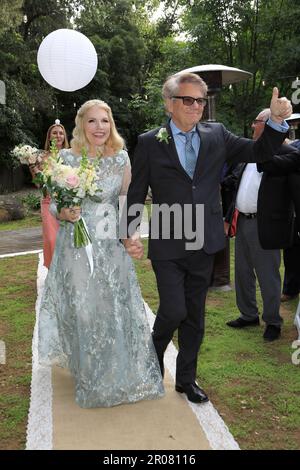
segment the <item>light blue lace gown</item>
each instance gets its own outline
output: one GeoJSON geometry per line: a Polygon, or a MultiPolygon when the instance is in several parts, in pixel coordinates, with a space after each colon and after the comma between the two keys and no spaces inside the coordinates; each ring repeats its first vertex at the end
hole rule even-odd
{"type": "MultiPolygon", "coordinates": [[[[57,364],[69,368],[75,380],[76,402],[83,408],[106,407],[148,399],[154,399],[163,396],[164,392],[160,370],[153,344],[144,306],[132,261],[119,240],[116,228],[118,217],[118,199],[129,165],[128,155],[124,150],[114,156],[102,158],[96,168],[100,178],[98,185],[100,190],[94,197],[84,199],[82,207],[82,214],[92,239],[94,270],[92,276],[85,248],[73,248],[73,224],[66,222],[60,225],[53,259],[47,276],[40,310],[39,329],[39,360],[41,364],[57,364]]],[[[61,155],[66,163],[75,166],[79,165],[80,157],[73,155],[70,150],[63,150],[61,155]]]]}

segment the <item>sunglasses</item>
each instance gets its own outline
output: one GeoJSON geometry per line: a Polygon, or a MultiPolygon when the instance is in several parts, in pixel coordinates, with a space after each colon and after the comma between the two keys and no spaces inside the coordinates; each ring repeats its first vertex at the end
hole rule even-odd
{"type": "Polygon", "coordinates": [[[184,105],[188,106],[192,106],[194,103],[196,101],[198,105],[203,106],[203,107],[206,106],[208,100],[206,98],[198,97],[200,98],[195,98],[188,96],[174,96],[171,98],[176,99],[182,99],[184,105]]]}

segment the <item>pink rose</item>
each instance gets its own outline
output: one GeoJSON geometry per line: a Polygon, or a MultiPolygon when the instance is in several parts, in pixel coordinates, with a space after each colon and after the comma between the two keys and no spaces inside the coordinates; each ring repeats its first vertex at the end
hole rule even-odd
{"type": "Polygon", "coordinates": [[[75,188],[79,186],[80,180],[78,176],[76,175],[69,175],[66,179],[66,183],[69,188],[75,188]]]}

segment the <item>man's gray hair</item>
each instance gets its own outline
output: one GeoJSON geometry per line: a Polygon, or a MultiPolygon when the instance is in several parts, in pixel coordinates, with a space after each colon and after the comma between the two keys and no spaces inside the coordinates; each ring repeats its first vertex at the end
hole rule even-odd
{"type": "Polygon", "coordinates": [[[184,83],[191,83],[199,86],[200,87],[204,97],[207,95],[207,91],[208,87],[202,78],[196,74],[187,72],[183,73],[179,73],[169,76],[165,82],[163,86],[162,93],[164,100],[169,99],[176,95],[178,92],[180,85],[184,83]]]}

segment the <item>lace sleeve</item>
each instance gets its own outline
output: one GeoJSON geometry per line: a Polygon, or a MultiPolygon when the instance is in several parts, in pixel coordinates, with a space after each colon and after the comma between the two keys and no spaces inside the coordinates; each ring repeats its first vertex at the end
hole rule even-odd
{"type": "Polygon", "coordinates": [[[69,154],[71,154],[71,150],[70,149],[66,149],[64,148],[60,150],[59,153],[59,158],[60,156],[65,163],[65,161],[66,159],[69,154]]]}
{"type": "Polygon", "coordinates": [[[126,163],[124,171],[122,180],[122,184],[120,192],[120,196],[123,196],[127,194],[128,188],[131,181],[131,165],[129,157],[127,153],[126,154],[126,163]]]}

